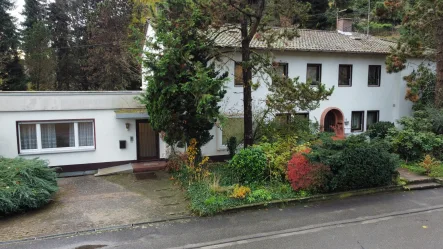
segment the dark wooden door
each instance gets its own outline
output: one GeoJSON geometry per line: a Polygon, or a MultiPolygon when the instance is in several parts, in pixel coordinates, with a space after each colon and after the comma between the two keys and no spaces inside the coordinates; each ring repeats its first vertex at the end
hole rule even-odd
{"type": "Polygon", "coordinates": [[[332,112],[334,111],[330,111],[326,114],[324,124],[324,131],[327,132],[334,132],[334,131],[331,127],[331,126],[335,126],[336,122],[336,118],[334,113],[332,112]]]}
{"type": "Polygon", "coordinates": [[[147,120],[136,120],[137,152],[137,156],[138,160],[154,160],[159,158],[159,136],[152,128],[147,120]]]}

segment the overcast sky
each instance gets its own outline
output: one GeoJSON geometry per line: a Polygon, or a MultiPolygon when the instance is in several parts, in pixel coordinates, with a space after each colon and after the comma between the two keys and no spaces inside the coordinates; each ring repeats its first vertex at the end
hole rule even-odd
{"type": "Polygon", "coordinates": [[[23,22],[23,18],[21,14],[24,3],[24,0],[13,0],[12,2],[14,3],[15,7],[15,9],[11,11],[11,13],[16,19],[17,17],[17,24],[23,22]]]}

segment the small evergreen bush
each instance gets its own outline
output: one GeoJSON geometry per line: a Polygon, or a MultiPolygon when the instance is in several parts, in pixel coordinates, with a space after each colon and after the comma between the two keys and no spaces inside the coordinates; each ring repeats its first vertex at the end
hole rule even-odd
{"type": "Polygon", "coordinates": [[[384,139],[387,136],[389,129],[394,128],[396,128],[395,127],[394,123],[385,121],[381,121],[371,125],[372,126],[369,126],[367,133],[368,135],[371,139],[378,138],[384,139]]]}
{"type": "Polygon", "coordinates": [[[260,182],[265,179],[265,170],[267,162],[267,158],[261,147],[252,147],[240,150],[231,160],[229,165],[231,169],[233,174],[237,177],[240,183],[249,183],[260,182]]]}
{"type": "Polygon", "coordinates": [[[231,158],[235,155],[238,145],[237,138],[233,136],[231,137],[229,137],[228,141],[227,146],[229,153],[230,158],[231,158]]]}
{"type": "Polygon", "coordinates": [[[324,142],[313,147],[313,151],[307,155],[311,161],[324,164],[329,166],[333,175],[329,185],[330,190],[337,191],[383,186],[391,184],[394,176],[397,174],[396,169],[399,164],[398,156],[389,152],[389,145],[385,142],[381,140],[376,140],[368,141],[364,135],[352,136],[342,141],[325,140],[324,142]]]}
{"type": "Polygon", "coordinates": [[[48,163],[42,160],[36,159],[29,160],[21,158],[10,159],[6,158],[0,158],[0,216],[2,215],[38,208],[48,203],[51,199],[53,194],[58,190],[55,170],[48,167],[48,163]]]}

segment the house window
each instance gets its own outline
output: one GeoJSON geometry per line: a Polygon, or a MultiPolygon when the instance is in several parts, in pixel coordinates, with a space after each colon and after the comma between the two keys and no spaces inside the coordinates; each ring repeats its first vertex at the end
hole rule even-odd
{"type": "Polygon", "coordinates": [[[40,124],[41,134],[41,139],[42,149],[52,148],[56,148],[75,147],[74,123],[48,123],[46,124],[40,124]]]}
{"type": "Polygon", "coordinates": [[[308,119],[309,121],[309,113],[296,113],[295,116],[296,118],[303,119],[308,119]]]}
{"type": "Polygon", "coordinates": [[[364,119],[363,121],[364,112],[362,111],[354,111],[353,113],[352,111],[351,127],[351,131],[354,132],[359,131],[363,131],[363,127],[364,119]]]}
{"type": "Polygon", "coordinates": [[[18,131],[20,154],[35,153],[51,153],[81,150],[86,150],[95,149],[94,138],[94,120],[82,120],[80,121],[52,121],[30,122],[18,122],[18,131]]]}
{"type": "Polygon", "coordinates": [[[291,121],[290,120],[291,117],[289,113],[278,113],[280,114],[276,114],[275,121],[276,119],[277,123],[284,125],[282,124],[287,124],[291,121]]]}
{"type": "Polygon", "coordinates": [[[242,64],[239,62],[235,62],[234,79],[234,85],[237,86],[243,86],[243,75],[242,64]]]}
{"type": "Polygon", "coordinates": [[[20,141],[21,149],[24,150],[28,150],[37,149],[37,137],[36,126],[33,124],[21,124],[19,127],[20,141]]]}
{"type": "Polygon", "coordinates": [[[244,133],[244,121],[243,117],[229,117],[231,118],[227,118],[222,128],[222,145],[226,145],[230,137],[235,137],[237,138],[237,142],[243,141],[244,133]]]}
{"type": "Polygon", "coordinates": [[[321,64],[307,64],[307,73],[306,80],[311,82],[312,85],[316,85],[321,82],[321,64]]]}
{"type": "Polygon", "coordinates": [[[339,78],[338,85],[341,86],[352,86],[352,65],[339,65],[339,78]]]}
{"type": "Polygon", "coordinates": [[[378,122],[379,122],[379,111],[367,111],[367,127],[366,127],[367,129],[372,125],[378,122]]]}
{"type": "Polygon", "coordinates": [[[380,86],[381,70],[381,66],[379,65],[369,65],[368,80],[368,85],[371,86],[380,86]]]}
{"type": "Polygon", "coordinates": [[[286,63],[278,63],[278,65],[275,69],[277,74],[281,76],[282,77],[286,77],[287,79],[288,75],[288,64],[286,63]]]}

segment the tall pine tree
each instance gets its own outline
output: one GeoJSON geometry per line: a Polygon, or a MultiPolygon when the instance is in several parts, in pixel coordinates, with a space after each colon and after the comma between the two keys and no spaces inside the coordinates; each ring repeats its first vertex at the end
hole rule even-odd
{"type": "Polygon", "coordinates": [[[0,0],[0,90],[26,90],[26,85],[25,76],[23,72],[23,68],[18,54],[19,38],[13,18],[8,12],[14,5],[9,0],[0,0]]]}
{"type": "Polygon", "coordinates": [[[25,19],[23,23],[23,49],[25,53],[25,65],[26,65],[31,83],[32,89],[37,90],[53,90],[55,86],[54,83],[54,60],[52,48],[50,46],[50,32],[47,23],[47,5],[45,1],[37,0],[25,0],[24,10],[22,14],[24,15],[25,19]]]}
{"type": "Polygon", "coordinates": [[[88,26],[88,56],[87,67],[88,81],[91,83],[88,89],[93,90],[111,90],[140,89],[141,85],[141,76],[137,60],[133,54],[129,51],[132,41],[129,36],[130,32],[129,27],[131,23],[131,16],[133,8],[133,3],[126,0],[104,0],[98,4],[89,21],[88,26]]]}
{"type": "Polygon", "coordinates": [[[70,90],[72,87],[72,65],[74,61],[72,57],[70,46],[71,42],[69,26],[70,22],[69,11],[69,7],[66,0],[57,0],[49,5],[49,23],[50,23],[52,46],[56,63],[55,64],[56,75],[55,84],[57,90],[70,90]]]}

